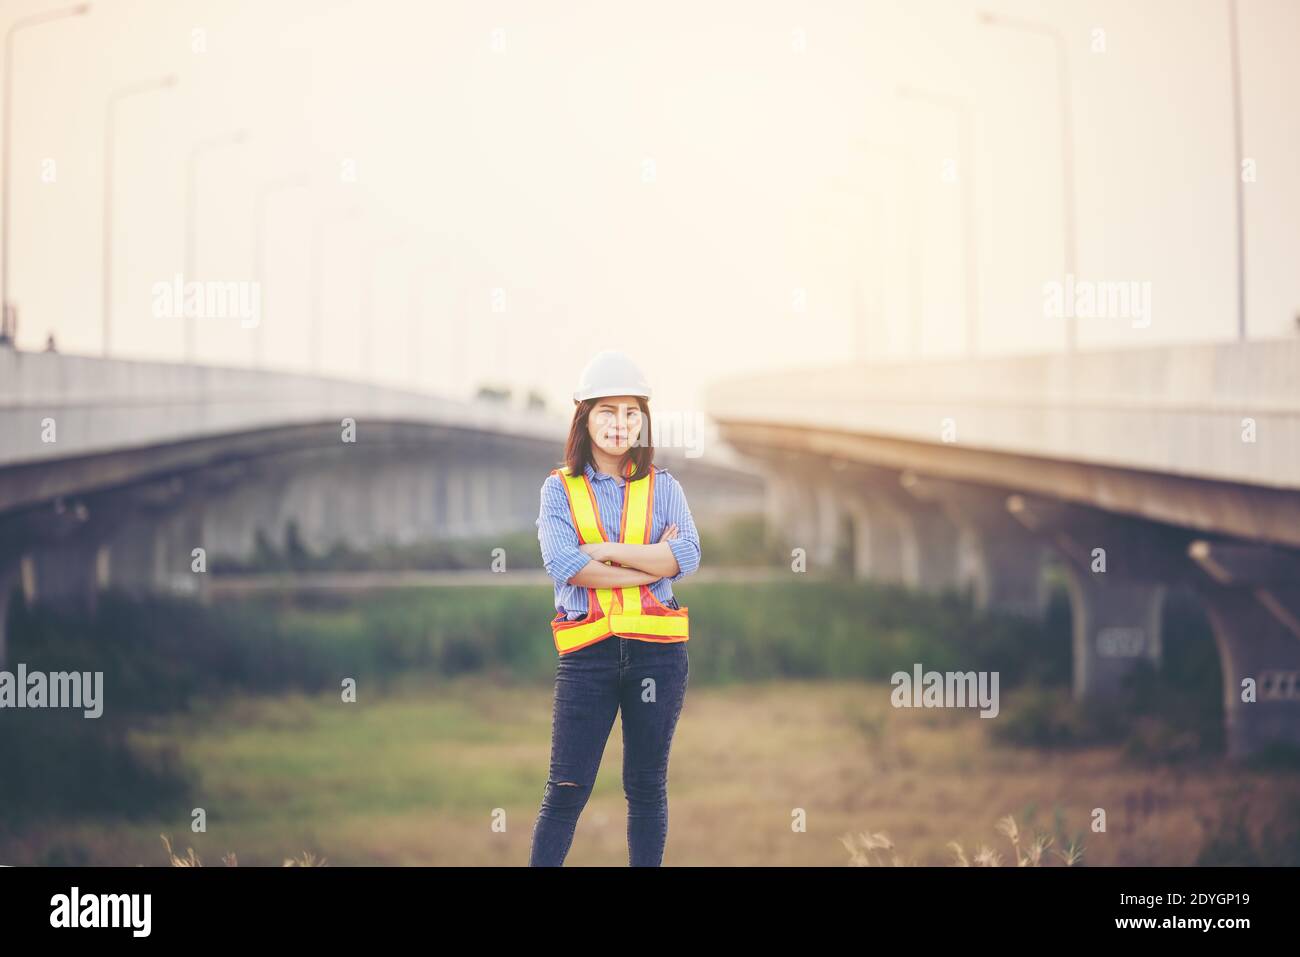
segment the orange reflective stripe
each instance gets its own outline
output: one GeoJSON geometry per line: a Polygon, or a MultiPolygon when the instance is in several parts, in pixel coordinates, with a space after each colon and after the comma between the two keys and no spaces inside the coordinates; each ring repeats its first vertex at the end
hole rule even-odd
{"type": "Polygon", "coordinates": [[[645,544],[648,534],[649,506],[653,477],[652,473],[644,479],[630,484],[626,492],[621,541],[628,544],[645,544]]]}
{"type": "Polygon", "coordinates": [[[651,504],[653,500],[654,476],[653,471],[642,480],[631,484],[627,491],[627,510],[629,519],[626,523],[623,541],[630,544],[647,544],[650,531],[651,504]]]}
{"type": "Polygon", "coordinates": [[[589,597],[595,597],[597,617],[601,617],[616,610],[616,590],[609,588],[589,589],[589,597]]]}
{"type": "Polygon", "coordinates": [[[621,613],[626,609],[630,611],[634,611],[640,607],[640,586],[627,586],[619,589],[620,600],[619,606],[614,613],[621,613]]]}
{"type": "Polygon", "coordinates": [[[571,511],[580,540],[582,544],[596,543],[605,541],[595,503],[595,498],[585,475],[577,476],[568,475],[567,465],[563,470],[558,470],[565,485],[571,511]]]}
{"type": "Polygon", "coordinates": [[[587,588],[590,606],[587,618],[566,622],[557,615],[552,624],[557,651],[562,654],[584,647],[610,635],[609,627],[610,619],[605,610],[611,607],[613,593],[611,589],[597,589],[587,588]]]}
{"type": "MultiPolygon", "coordinates": [[[[563,655],[614,635],[650,641],[684,641],[689,639],[688,608],[673,609],[661,604],[647,585],[616,588],[588,588],[589,608],[587,618],[567,622],[557,615],[552,624],[557,651],[563,655]]],[[[643,479],[626,482],[618,541],[627,544],[646,544],[650,535],[654,492],[654,467],[643,479]]],[[[574,524],[582,544],[607,541],[592,487],[585,474],[573,476],[566,465],[552,472],[562,477],[574,524]]],[[[627,473],[629,479],[634,466],[629,461],[627,473]]]]}
{"type": "Polygon", "coordinates": [[[558,653],[562,654],[575,650],[610,636],[609,626],[610,620],[607,616],[590,622],[580,621],[568,627],[557,627],[554,631],[555,642],[558,653]]]}

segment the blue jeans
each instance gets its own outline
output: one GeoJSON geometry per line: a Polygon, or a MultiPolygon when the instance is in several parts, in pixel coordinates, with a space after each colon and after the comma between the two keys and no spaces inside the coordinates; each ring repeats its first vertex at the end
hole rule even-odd
{"type": "Polygon", "coordinates": [[[656,642],[612,636],[557,658],[550,768],[541,808],[533,832],[529,866],[561,866],[569,850],[578,819],[589,798],[616,712],[622,711],[623,757],[623,783],[628,806],[627,833],[630,866],[661,866],[667,831],[667,767],[672,736],[683,704],[689,673],[687,642],[656,642]]]}

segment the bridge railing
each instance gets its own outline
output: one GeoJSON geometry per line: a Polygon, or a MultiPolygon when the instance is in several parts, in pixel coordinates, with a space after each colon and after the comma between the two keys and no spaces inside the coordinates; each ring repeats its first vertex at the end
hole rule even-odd
{"type": "Polygon", "coordinates": [[[351,419],[411,420],[563,442],[568,423],[554,415],[480,402],[461,401],[364,383],[281,372],[108,359],[0,349],[0,466],[130,448],[285,425],[351,419]]]}
{"type": "Polygon", "coordinates": [[[728,380],[709,390],[708,411],[721,423],[784,425],[963,447],[1289,489],[1300,488],[1300,339],[1270,342],[1185,344],[1118,351],[1058,355],[821,366],[728,380]]]}

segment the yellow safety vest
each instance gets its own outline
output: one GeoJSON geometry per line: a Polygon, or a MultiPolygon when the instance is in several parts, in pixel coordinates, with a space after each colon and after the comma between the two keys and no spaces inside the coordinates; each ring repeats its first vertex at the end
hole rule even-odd
{"type": "MultiPolygon", "coordinates": [[[[688,641],[688,608],[668,608],[654,596],[648,585],[617,588],[587,588],[589,609],[587,618],[568,621],[558,611],[551,623],[557,652],[563,655],[613,636],[660,642],[688,641]]],[[[608,541],[601,523],[595,494],[585,474],[570,475],[568,465],[551,471],[564,483],[574,527],[582,544],[608,541]]],[[[619,542],[629,544],[646,544],[650,531],[655,473],[653,466],[650,473],[638,480],[626,482],[619,542]]],[[[629,461],[626,474],[630,476],[634,466],[629,461]]]]}

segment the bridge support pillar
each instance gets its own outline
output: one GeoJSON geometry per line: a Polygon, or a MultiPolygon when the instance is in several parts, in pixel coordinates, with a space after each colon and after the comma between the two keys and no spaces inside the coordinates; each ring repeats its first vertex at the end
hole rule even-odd
{"type": "Polygon", "coordinates": [[[103,543],[101,582],[102,587],[137,595],[165,592],[193,593],[198,590],[190,566],[192,549],[204,544],[202,490],[197,485],[175,478],[137,489],[132,494],[98,504],[96,534],[103,543]]]}
{"type": "Polygon", "coordinates": [[[1067,563],[1064,568],[1070,593],[1073,629],[1073,692],[1076,700],[1097,701],[1118,698],[1126,679],[1144,664],[1158,668],[1161,660],[1161,616],[1165,586],[1138,582],[1114,581],[1067,563]]]}
{"type": "Polygon", "coordinates": [[[959,529],[938,509],[919,507],[919,503],[902,511],[901,526],[903,530],[904,554],[904,574],[906,583],[921,591],[933,592],[954,591],[960,588],[960,561],[961,535],[959,529]]]}
{"type": "Polygon", "coordinates": [[[1205,606],[1218,644],[1223,670],[1227,752],[1231,759],[1247,758],[1268,747],[1281,744],[1300,750],[1300,636],[1284,625],[1250,589],[1207,586],[1197,590],[1205,606]],[[1248,690],[1248,683],[1253,684],[1253,696],[1248,690]]]}
{"type": "MultiPolygon", "coordinates": [[[[187,503],[167,512],[139,512],[127,523],[123,523],[110,542],[108,586],[134,595],[165,593],[204,598],[207,573],[194,572],[195,548],[204,547],[204,509],[194,503],[187,503]]],[[[212,558],[209,553],[205,558],[205,569],[212,558]]]]}
{"type": "Polygon", "coordinates": [[[9,610],[14,596],[20,594],[21,578],[21,557],[15,553],[0,553],[0,670],[6,670],[9,664],[7,627],[9,610]]]}
{"type": "Polygon", "coordinates": [[[497,519],[492,507],[492,494],[499,470],[487,463],[478,463],[472,471],[469,519],[471,537],[484,537],[494,534],[496,530],[494,524],[497,519]]]}
{"type": "MultiPolygon", "coordinates": [[[[204,508],[203,527],[187,550],[203,544],[210,558],[213,554],[231,557],[248,558],[257,554],[259,537],[272,549],[282,552],[286,544],[285,526],[292,513],[286,513],[285,505],[290,485],[289,479],[277,469],[268,469],[247,472],[239,484],[231,482],[221,489],[220,494],[212,493],[203,498],[204,508]]],[[[352,516],[352,510],[342,509],[345,516],[352,516]]]]}
{"type": "Polygon", "coordinates": [[[818,482],[811,487],[811,496],[813,500],[814,528],[811,557],[814,564],[825,570],[834,566],[838,555],[841,535],[841,524],[845,511],[835,493],[835,489],[824,482],[818,482]]]}
{"type": "Polygon", "coordinates": [[[98,605],[98,596],[107,579],[109,549],[105,543],[93,538],[78,537],[67,541],[34,546],[30,555],[33,572],[32,593],[27,596],[29,601],[80,614],[94,614],[98,605]]]}
{"type": "Polygon", "coordinates": [[[973,588],[974,605],[980,610],[1002,612],[1030,618],[1040,618],[1046,608],[1046,592],[1042,582],[1043,552],[1041,545],[1032,539],[997,527],[971,522],[962,529],[966,544],[962,551],[968,578],[973,588]]]}
{"type": "Polygon", "coordinates": [[[853,533],[853,563],[854,577],[858,580],[900,585],[905,583],[903,530],[895,512],[879,500],[868,496],[850,496],[848,501],[853,533]]]}
{"type": "Polygon", "coordinates": [[[765,495],[766,530],[770,541],[786,547],[800,547],[809,549],[815,537],[815,503],[806,486],[794,477],[779,471],[768,473],[765,495]]]}
{"type": "Polygon", "coordinates": [[[996,490],[904,473],[900,484],[920,501],[936,503],[958,531],[958,580],[971,592],[975,607],[981,611],[1006,613],[1034,619],[1043,617],[1047,603],[1047,592],[1042,580],[1045,547],[1006,511],[1006,494],[996,490]]]}
{"type": "Polygon", "coordinates": [[[1187,548],[1190,556],[1208,575],[1196,588],[1205,607],[1218,645],[1223,673],[1227,752],[1231,759],[1244,759],[1276,745],[1300,752],[1300,552],[1263,545],[1196,541],[1187,548]]]}
{"type": "Polygon", "coordinates": [[[832,467],[841,496],[853,520],[855,575],[859,578],[900,585],[921,591],[938,592],[958,589],[958,530],[937,505],[917,499],[902,489],[897,471],[834,463],[832,467]]]}
{"type": "Polygon", "coordinates": [[[205,516],[203,507],[196,502],[184,505],[171,513],[155,527],[153,533],[155,562],[153,570],[154,588],[171,594],[183,595],[205,599],[207,592],[208,570],[212,556],[207,551],[204,540],[205,516]],[[205,572],[194,572],[195,548],[205,548],[205,572]]]}
{"type": "Polygon", "coordinates": [[[157,591],[163,574],[163,544],[158,522],[142,517],[122,525],[109,542],[110,549],[108,587],[137,595],[157,591]]]}
{"type": "Polygon", "coordinates": [[[1145,664],[1159,668],[1162,658],[1162,611],[1167,588],[1200,577],[1187,555],[1188,533],[1159,524],[1112,515],[1087,507],[1012,494],[1007,501],[1008,512],[1029,531],[1043,537],[1062,558],[1070,596],[1073,626],[1073,687],[1076,700],[1109,699],[1119,694],[1127,677],[1145,664]]]}

